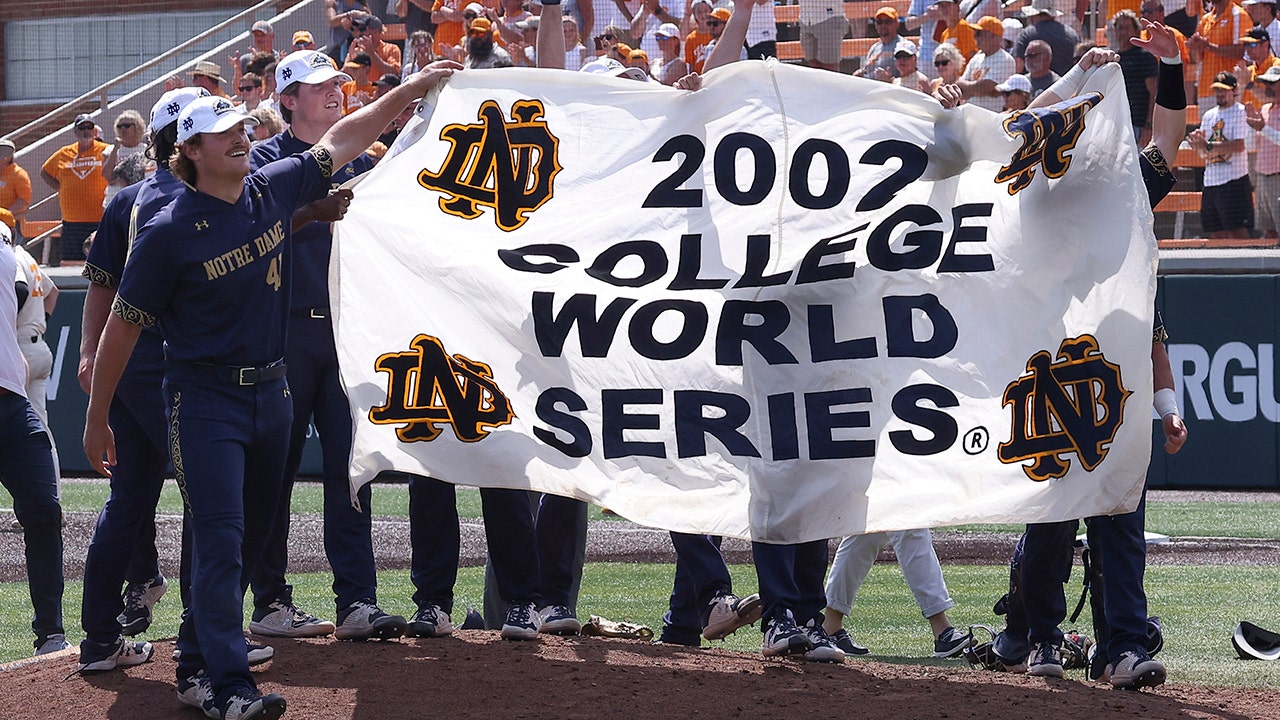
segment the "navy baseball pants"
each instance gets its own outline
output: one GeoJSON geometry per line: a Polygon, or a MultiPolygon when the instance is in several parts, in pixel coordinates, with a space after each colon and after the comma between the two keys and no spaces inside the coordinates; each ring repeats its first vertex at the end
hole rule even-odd
{"type": "Polygon", "coordinates": [[[37,638],[33,647],[39,648],[50,636],[64,633],[62,618],[63,572],[62,511],[58,502],[51,444],[42,424],[28,400],[22,396],[0,389],[0,451],[0,482],[12,496],[16,518],[23,526],[29,591],[34,612],[32,628],[37,638]]]}
{"type": "Polygon", "coordinates": [[[824,582],[829,554],[828,540],[816,540],[797,544],[772,544],[753,542],[752,547],[763,607],[761,630],[766,632],[770,621],[781,616],[785,610],[791,610],[797,624],[803,625],[810,620],[822,621],[822,611],[826,605],[824,582]]]}
{"type": "Polygon", "coordinates": [[[294,317],[290,321],[285,360],[288,368],[288,385],[292,396],[293,420],[286,465],[282,477],[278,508],[261,562],[251,573],[255,607],[263,608],[278,600],[291,603],[292,588],[286,584],[291,493],[301,461],[309,423],[312,416],[321,441],[324,503],[323,532],[324,547],[334,575],[333,589],[339,611],[362,598],[376,603],[376,570],[371,537],[371,487],[367,484],[358,492],[359,510],[352,505],[348,467],[353,429],[349,406],[338,372],[337,354],[330,321],[326,318],[294,317]]]}
{"type": "Polygon", "coordinates": [[[664,615],[663,641],[692,645],[699,644],[711,600],[718,594],[732,592],[732,582],[727,566],[719,548],[722,540],[719,536],[699,535],[671,532],[670,536],[676,553],[675,575],[668,610],[664,615]]]}

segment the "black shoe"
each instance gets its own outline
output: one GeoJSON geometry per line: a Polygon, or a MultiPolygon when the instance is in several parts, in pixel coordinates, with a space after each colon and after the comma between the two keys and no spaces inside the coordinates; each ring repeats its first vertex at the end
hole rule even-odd
{"type": "Polygon", "coordinates": [[[855,642],[849,632],[842,628],[831,635],[831,639],[839,649],[843,651],[846,655],[865,655],[870,653],[869,649],[855,642]]]}

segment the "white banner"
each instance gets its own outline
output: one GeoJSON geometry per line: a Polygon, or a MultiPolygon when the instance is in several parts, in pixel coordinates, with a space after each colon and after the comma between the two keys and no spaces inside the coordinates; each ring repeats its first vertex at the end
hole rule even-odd
{"type": "Polygon", "coordinates": [[[1079,99],[1007,120],[979,108],[942,109],[928,96],[880,83],[769,62],[742,62],[710,73],[697,93],[552,70],[463,71],[441,92],[418,140],[384,161],[357,188],[331,263],[340,362],[354,417],[353,487],[390,468],[469,485],[527,488],[589,500],[647,526],[793,543],[870,531],[966,523],[1067,519],[1135,507],[1145,477],[1152,433],[1150,348],[1156,253],[1120,72],[1113,66],[1098,72],[1079,99]]]}

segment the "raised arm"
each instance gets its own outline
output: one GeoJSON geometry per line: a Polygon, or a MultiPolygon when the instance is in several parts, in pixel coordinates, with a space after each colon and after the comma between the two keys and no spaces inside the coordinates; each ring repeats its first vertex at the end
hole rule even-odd
{"type": "Polygon", "coordinates": [[[1145,49],[1160,60],[1153,106],[1152,120],[1153,126],[1152,142],[1166,159],[1171,161],[1175,158],[1185,131],[1187,102],[1180,49],[1173,31],[1162,24],[1140,19],[1143,29],[1147,31],[1148,39],[1132,38],[1130,42],[1145,49]]]}
{"type": "Polygon", "coordinates": [[[1030,103],[1029,108],[1047,107],[1068,98],[1075,97],[1083,87],[1086,71],[1094,67],[1103,65],[1109,62],[1119,62],[1119,55],[1113,51],[1106,48],[1092,48],[1071,69],[1056,82],[1038,96],[1030,103]]]}
{"type": "Polygon", "coordinates": [[[537,66],[541,68],[564,69],[566,51],[563,26],[563,10],[560,0],[544,0],[536,37],[536,52],[537,66]]]}
{"type": "Polygon", "coordinates": [[[463,69],[461,65],[451,60],[441,60],[433,63],[411,76],[400,85],[371,103],[344,117],[331,127],[316,145],[328,149],[332,160],[332,167],[338,168],[352,161],[372,144],[391,122],[407,105],[423,96],[440,82],[451,76],[454,71],[463,69]]]}
{"type": "Polygon", "coordinates": [[[713,69],[740,60],[754,6],[772,2],[772,0],[734,0],[734,9],[721,36],[717,41],[705,63],[702,72],[706,73],[713,69]]]}

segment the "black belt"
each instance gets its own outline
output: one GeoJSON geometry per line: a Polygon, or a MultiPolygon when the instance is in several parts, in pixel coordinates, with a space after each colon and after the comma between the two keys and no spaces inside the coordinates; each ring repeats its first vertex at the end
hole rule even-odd
{"type": "Polygon", "coordinates": [[[247,386],[280,379],[286,376],[287,367],[282,359],[264,366],[253,367],[227,366],[196,362],[182,363],[200,372],[211,374],[220,381],[234,385],[247,386]]]}
{"type": "Polygon", "coordinates": [[[290,313],[296,317],[303,317],[315,319],[327,319],[329,316],[329,309],[326,307],[314,307],[310,308],[293,308],[290,313]]]}

